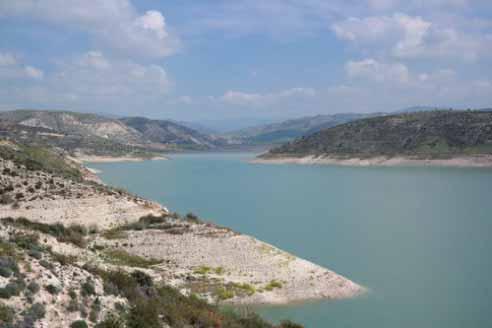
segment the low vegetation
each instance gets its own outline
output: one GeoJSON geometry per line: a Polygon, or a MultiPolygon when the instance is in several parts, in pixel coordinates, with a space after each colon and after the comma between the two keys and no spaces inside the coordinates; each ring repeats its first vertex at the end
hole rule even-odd
{"type": "Polygon", "coordinates": [[[431,111],[383,116],[359,120],[323,130],[318,132],[298,139],[271,150],[260,157],[269,158],[281,157],[328,156],[343,158],[364,158],[380,156],[392,157],[397,156],[404,156],[431,159],[458,156],[492,154],[492,112],[470,111],[431,111]]]}
{"type": "Polygon", "coordinates": [[[82,248],[86,247],[86,242],[85,237],[87,236],[88,232],[86,228],[80,225],[73,225],[66,227],[60,223],[52,224],[48,224],[29,221],[28,219],[20,217],[16,219],[10,218],[6,218],[2,219],[2,223],[9,225],[14,226],[19,228],[28,229],[50,235],[56,238],[58,241],[71,243],[77,246],[82,248]]]}
{"type": "Polygon", "coordinates": [[[110,249],[104,251],[105,257],[107,261],[113,264],[119,265],[130,266],[128,267],[148,268],[155,265],[161,264],[163,261],[154,259],[149,259],[139,256],[130,254],[122,249],[110,249]]]}
{"type": "MultiPolygon", "coordinates": [[[[111,327],[115,323],[125,323],[127,327],[162,327],[163,322],[173,327],[183,327],[187,326],[200,327],[224,327],[273,328],[274,326],[252,313],[241,315],[234,311],[226,311],[216,306],[209,304],[193,295],[185,296],[175,289],[167,286],[155,286],[150,278],[144,272],[136,271],[130,274],[120,271],[104,271],[94,268],[90,269],[103,278],[105,291],[117,295],[123,296],[129,300],[129,309],[109,315],[98,327],[111,327]]],[[[293,326],[286,322],[277,327],[285,328],[302,326],[293,326]]]]}

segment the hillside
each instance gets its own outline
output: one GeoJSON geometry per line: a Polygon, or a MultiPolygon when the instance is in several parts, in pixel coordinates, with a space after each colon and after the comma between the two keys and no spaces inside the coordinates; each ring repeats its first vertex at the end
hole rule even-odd
{"type": "Polygon", "coordinates": [[[304,157],[308,156],[347,159],[351,158],[400,157],[419,159],[447,159],[455,157],[488,155],[492,154],[492,113],[479,111],[431,111],[378,117],[359,120],[323,130],[309,136],[300,138],[294,141],[273,149],[261,157],[265,159],[292,157],[304,157]]]}
{"type": "Polygon", "coordinates": [[[142,117],[132,117],[128,118],[123,118],[119,120],[128,127],[138,131],[145,140],[153,143],[168,144],[174,144],[180,146],[186,147],[207,149],[216,147],[219,140],[192,129],[168,120],[153,120],[142,117]]]}
{"type": "Polygon", "coordinates": [[[220,141],[204,135],[194,130],[169,121],[159,121],[140,118],[118,119],[92,114],[56,111],[17,110],[15,111],[0,112],[0,135],[7,137],[17,142],[36,144],[42,146],[54,146],[63,149],[73,155],[77,154],[96,155],[147,157],[153,156],[156,152],[187,149],[207,149],[214,148],[220,141]]]}
{"type": "Polygon", "coordinates": [[[369,114],[347,113],[345,114],[320,115],[298,118],[276,123],[252,127],[229,133],[226,136],[233,139],[238,143],[251,144],[276,144],[286,142],[302,136],[311,134],[327,128],[355,120],[376,115],[377,114],[369,114]]]}

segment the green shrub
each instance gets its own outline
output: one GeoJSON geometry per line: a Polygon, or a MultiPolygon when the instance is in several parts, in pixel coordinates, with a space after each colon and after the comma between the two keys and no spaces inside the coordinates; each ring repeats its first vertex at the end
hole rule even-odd
{"type": "Polygon", "coordinates": [[[1,288],[0,289],[0,298],[7,299],[8,299],[14,296],[19,296],[22,292],[24,290],[25,286],[24,282],[20,279],[8,283],[5,287],[1,288]]]}
{"type": "Polygon", "coordinates": [[[35,322],[45,317],[46,311],[44,305],[40,303],[35,303],[28,309],[23,312],[24,318],[24,322],[35,322]]]}
{"type": "Polygon", "coordinates": [[[81,295],[84,296],[91,296],[96,294],[94,282],[89,278],[87,278],[85,282],[81,285],[81,295]]]}
{"type": "Polygon", "coordinates": [[[43,267],[49,270],[53,270],[54,269],[54,265],[50,262],[46,260],[43,259],[39,261],[39,264],[43,267]]]}
{"type": "Polygon", "coordinates": [[[118,249],[113,249],[107,250],[105,252],[107,260],[112,263],[118,265],[123,265],[133,267],[148,268],[154,265],[162,263],[162,260],[152,259],[148,259],[135,255],[130,254],[124,250],[118,249]]]}
{"type": "Polygon", "coordinates": [[[101,309],[101,306],[99,298],[96,298],[93,303],[92,302],[91,309],[89,315],[89,319],[90,321],[95,323],[98,320],[101,309]]]}
{"type": "Polygon", "coordinates": [[[44,287],[46,290],[47,291],[52,295],[57,295],[60,291],[60,289],[52,284],[49,284],[44,287]]]}
{"type": "Polygon", "coordinates": [[[186,214],[185,219],[188,221],[196,224],[201,223],[201,220],[194,214],[190,212],[186,214]]]}
{"type": "Polygon", "coordinates": [[[145,273],[137,270],[131,273],[131,277],[135,280],[138,285],[144,287],[152,287],[153,285],[153,281],[151,277],[145,273]]]}
{"type": "Polygon", "coordinates": [[[282,283],[276,280],[271,280],[265,287],[264,289],[268,291],[271,291],[276,288],[282,288],[282,283]]]}
{"type": "Polygon", "coordinates": [[[123,230],[120,228],[113,228],[115,229],[110,229],[103,232],[102,235],[105,238],[109,240],[120,239],[125,239],[128,237],[128,233],[123,230]]]}
{"type": "Polygon", "coordinates": [[[37,283],[33,281],[31,282],[27,285],[27,289],[33,294],[37,294],[35,293],[39,292],[40,288],[39,284],[37,284],[37,283]]]}
{"type": "Polygon", "coordinates": [[[197,268],[194,271],[195,274],[200,274],[204,275],[208,273],[213,269],[207,266],[201,266],[197,268]]]}
{"type": "Polygon", "coordinates": [[[13,323],[14,318],[15,316],[15,311],[10,307],[2,303],[0,303],[0,327],[9,327],[8,325],[13,323]]]}
{"type": "Polygon", "coordinates": [[[303,328],[303,326],[293,322],[289,320],[285,320],[281,322],[280,327],[281,328],[303,328]]]}
{"type": "Polygon", "coordinates": [[[161,328],[162,324],[159,318],[159,307],[158,303],[151,300],[138,299],[132,307],[130,308],[127,325],[128,328],[161,328]]]}
{"type": "Polygon", "coordinates": [[[52,251],[51,254],[53,260],[59,263],[64,266],[66,265],[70,265],[75,263],[77,259],[77,257],[72,255],[66,255],[52,251]]]}
{"type": "Polygon", "coordinates": [[[88,327],[87,323],[83,320],[78,320],[71,323],[70,328],[88,328],[88,327]]]}
{"type": "Polygon", "coordinates": [[[13,273],[11,269],[7,267],[2,267],[4,266],[0,267],[0,276],[7,278],[11,276],[13,273]]]}
{"type": "Polygon", "coordinates": [[[34,222],[22,217],[16,219],[10,218],[6,218],[2,219],[3,222],[10,225],[22,228],[38,231],[55,237],[58,241],[63,242],[71,243],[82,248],[86,247],[86,242],[85,237],[88,233],[86,228],[80,225],[72,225],[68,227],[64,227],[61,223],[49,224],[34,222]]]}
{"type": "Polygon", "coordinates": [[[98,323],[95,327],[96,328],[121,328],[125,327],[125,322],[124,318],[119,317],[116,315],[112,313],[111,313],[106,316],[104,320],[98,323]]]}
{"type": "Polygon", "coordinates": [[[223,287],[221,287],[216,290],[216,295],[219,300],[225,300],[233,298],[235,295],[233,290],[223,287]]]}

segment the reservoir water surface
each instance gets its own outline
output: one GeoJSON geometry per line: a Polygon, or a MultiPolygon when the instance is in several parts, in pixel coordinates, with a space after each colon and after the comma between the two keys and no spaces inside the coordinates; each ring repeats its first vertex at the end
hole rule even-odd
{"type": "Polygon", "coordinates": [[[193,212],[203,218],[253,236],[335,271],[371,289],[366,296],[351,300],[314,302],[278,307],[268,307],[257,310],[270,320],[290,319],[311,327],[356,327],[360,328],[407,327],[492,327],[492,169],[472,169],[416,167],[357,167],[270,165],[248,164],[255,154],[173,154],[170,161],[150,161],[134,163],[109,163],[88,165],[102,171],[101,178],[108,183],[160,202],[171,210],[182,213],[193,212]]]}

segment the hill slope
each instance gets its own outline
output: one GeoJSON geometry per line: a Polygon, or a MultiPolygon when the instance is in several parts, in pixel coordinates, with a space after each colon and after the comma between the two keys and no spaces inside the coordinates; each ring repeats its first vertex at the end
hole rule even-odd
{"type": "Polygon", "coordinates": [[[120,121],[128,127],[138,131],[145,140],[156,143],[181,145],[186,147],[203,148],[215,148],[217,140],[209,136],[192,129],[168,120],[153,120],[142,117],[131,117],[129,118],[122,118],[120,121]]]}
{"type": "Polygon", "coordinates": [[[451,158],[461,156],[487,155],[492,154],[492,113],[477,111],[435,111],[377,117],[359,120],[323,130],[312,135],[298,139],[292,142],[273,149],[261,158],[299,157],[308,156],[342,158],[368,158],[382,156],[389,158],[399,156],[423,159],[451,158]]]}
{"type": "Polygon", "coordinates": [[[19,142],[58,147],[72,153],[83,153],[93,155],[110,155],[114,156],[133,155],[180,149],[207,149],[215,147],[215,139],[202,134],[194,130],[169,121],[159,121],[140,118],[116,119],[94,114],[59,111],[16,110],[5,112],[0,112],[0,133],[4,136],[19,142]]]}
{"type": "Polygon", "coordinates": [[[226,134],[229,137],[235,139],[238,143],[253,144],[273,144],[286,142],[302,136],[311,134],[319,131],[325,128],[331,127],[358,119],[374,116],[378,114],[369,114],[347,113],[345,114],[320,115],[298,118],[276,123],[252,127],[226,134]]]}

